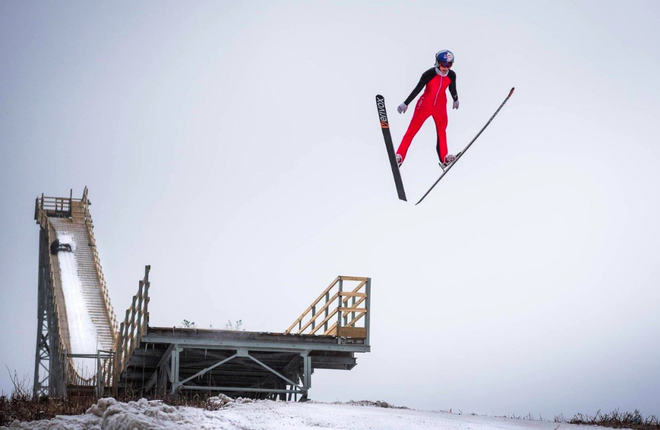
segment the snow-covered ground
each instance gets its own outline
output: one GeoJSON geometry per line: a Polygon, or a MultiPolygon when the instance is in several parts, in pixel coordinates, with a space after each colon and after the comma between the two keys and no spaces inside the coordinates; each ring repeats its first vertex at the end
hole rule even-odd
{"type": "MultiPolygon", "coordinates": [[[[58,257],[62,288],[65,299],[67,317],[71,347],[71,352],[75,354],[96,354],[98,347],[98,336],[87,307],[83,290],[83,285],[78,273],[78,265],[74,254],[76,247],[73,236],[67,233],[58,232],[57,237],[61,244],[69,244],[74,252],[60,251],[58,257]]],[[[73,358],[74,366],[82,377],[88,378],[96,374],[96,360],[73,358]]]]}
{"type": "MultiPolygon", "coordinates": [[[[429,430],[433,429],[460,430],[552,430],[585,429],[584,426],[550,422],[470,415],[388,408],[353,403],[345,404],[334,404],[311,402],[303,403],[241,400],[231,401],[227,398],[214,398],[209,401],[223,407],[214,411],[196,408],[168,406],[158,401],[141,400],[137,402],[123,403],[108,398],[100,400],[82,416],[60,416],[55,419],[24,423],[14,422],[9,429],[29,429],[56,430],[65,429],[78,430],[153,429],[260,430],[275,429],[279,430],[336,429],[429,430]]],[[[601,427],[586,427],[595,430],[601,427]]]]}

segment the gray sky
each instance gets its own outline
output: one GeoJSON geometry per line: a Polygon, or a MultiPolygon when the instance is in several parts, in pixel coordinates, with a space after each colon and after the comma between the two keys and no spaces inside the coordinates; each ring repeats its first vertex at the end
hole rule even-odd
{"type": "MultiPolygon", "coordinates": [[[[538,416],[640,409],[644,415],[660,414],[659,269],[657,262],[660,171],[655,118],[660,107],[659,46],[660,3],[653,1],[440,2],[438,1],[314,2],[10,2],[0,2],[0,224],[3,229],[0,251],[0,391],[10,392],[9,371],[32,379],[36,336],[38,228],[31,219],[36,195],[64,196],[89,186],[97,241],[115,313],[124,315],[146,264],[152,264],[151,325],[173,326],[188,318],[202,327],[224,328],[226,321],[242,319],[246,330],[283,331],[338,274],[373,277],[372,353],[361,355],[353,372],[316,371],[311,396],[318,400],[380,399],[414,408],[538,416]],[[396,106],[406,98],[439,49],[453,50],[461,108],[449,111],[448,146],[455,153],[476,134],[514,85],[517,93],[465,157],[420,206],[398,202],[376,114],[374,95],[384,94],[397,146],[413,114],[396,115],[396,106]]],[[[414,140],[402,171],[409,200],[417,201],[438,175],[433,122],[428,121],[414,140]]]]}

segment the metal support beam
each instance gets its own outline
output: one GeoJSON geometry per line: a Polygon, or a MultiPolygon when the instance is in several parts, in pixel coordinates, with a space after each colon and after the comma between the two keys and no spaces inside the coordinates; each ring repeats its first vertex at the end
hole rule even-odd
{"type": "Polygon", "coordinates": [[[368,349],[370,346],[370,326],[371,304],[370,305],[371,297],[371,278],[368,278],[366,284],[366,298],[365,307],[367,311],[365,317],[365,322],[366,334],[365,345],[368,349]]]}
{"type": "MultiPolygon", "coordinates": [[[[245,348],[241,348],[237,349],[235,354],[223,359],[212,365],[183,380],[179,380],[180,376],[180,354],[185,348],[177,344],[171,347],[171,363],[170,377],[171,385],[171,394],[175,396],[178,390],[198,390],[232,392],[247,392],[281,394],[289,394],[302,395],[302,399],[306,399],[311,383],[312,362],[311,360],[310,351],[299,352],[303,362],[304,370],[302,380],[302,385],[296,382],[274,369],[255,357],[251,355],[249,350],[245,348]],[[239,357],[247,358],[264,368],[274,375],[290,385],[291,389],[248,387],[232,387],[185,385],[185,384],[226,363],[239,357]]],[[[165,359],[161,359],[161,363],[165,362],[165,359]]]]}
{"type": "Polygon", "coordinates": [[[171,395],[176,395],[177,390],[180,384],[179,379],[180,352],[184,349],[178,345],[174,345],[172,352],[171,361],[170,376],[170,380],[172,385],[171,390],[171,395]]]}
{"type": "Polygon", "coordinates": [[[210,343],[208,340],[182,337],[174,337],[148,333],[142,338],[142,342],[147,343],[152,343],[169,344],[174,342],[178,345],[183,346],[187,348],[217,350],[222,349],[228,349],[235,350],[239,348],[243,348],[253,351],[257,351],[270,352],[268,351],[298,353],[309,350],[321,351],[364,352],[369,352],[369,348],[365,345],[360,343],[345,344],[339,345],[335,343],[317,343],[309,342],[304,344],[292,342],[269,342],[254,340],[250,341],[246,340],[216,340],[210,343]]]}
{"type": "Polygon", "coordinates": [[[167,349],[164,354],[159,361],[154,372],[148,381],[144,388],[144,391],[147,391],[151,389],[153,385],[157,382],[158,376],[161,366],[169,360],[173,351],[175,347],[172,343],[167,349]]]}
{"type": "Polygon", "coordinates": [[[304,362],[304,367],[303,384],[306,395],[307,391],[311,388],[311,373],[312,369],[311,358],[308,353],[303,353],[305,354],[301,354],[303,358],[304,362]]]}
{"type": "Polygon", "coordinates": [[[292,390],[282,389],[255,388],[243,387],[228,387],[214,386],[210,387],[204,386],[185,386],[184,388],[188,390],[210,391],[231,392],[248,392],[271,393],[280,393],[285,394],[289,393],[296,394],[304,394],[301,390],[297,390],[293,389],[292,390]]]}
{"type": "Polygon", "coordinates": [[[252,356],[248,354],[247,357],[254,361],[274,374],[287,382],[289,382],[291,385],[298,386],[296,383],[285,377],[278,372],[273,369],[255,358],[252,356]]]}
{"type": "Polygon", "coordinates": [[[211,370],[239,356],[238,354],[235,354],[231,356],[207,368],[200,371],[196,374],[180,382],[179,385],[182,385],[191,380],[196,378],[197,377],[201,376],[211,370]]]}
{"type": "Polygon", "coordinates": [[[35,371],[33,381],[33,395],[35,399],[42,395],[49,395],[49,387],[50,347],[48,342],[49,338],[48,311],[48,299],[46,279],[49,279],[46,275],[47,269],[44,252],[44,245],[47,241],[47,236],[43,227],[40,231],[40,247],[38,277],[38,317],[35,362],[35,371]],[[48,367],[44,364],[48,363],[48,367]],[[40,370],[44,370],[43,374],[40,370]]]}

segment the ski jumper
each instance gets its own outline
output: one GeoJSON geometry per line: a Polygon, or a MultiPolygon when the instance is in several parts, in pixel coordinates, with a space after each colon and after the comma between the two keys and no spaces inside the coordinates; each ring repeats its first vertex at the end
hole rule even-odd
{"type": "Polygon", "coordinates": [[[442,76],[438,68],[432,68],[424,72],[419,82],[404,103],[408,106],[425,86],[425,91],[418,101],[414,110],[413,117],[397,151],[404,161],[412,140],[428,117],[432,116],[436,125],[437,137],[437,150],[440,162],[444,163],[447,150],[446,129],[448,122],[446,106],[447,102],[446,91],[448,87],[454,101],[458,100],[456,88],[456,73],[450,69],[446,76],[442,76]]]}

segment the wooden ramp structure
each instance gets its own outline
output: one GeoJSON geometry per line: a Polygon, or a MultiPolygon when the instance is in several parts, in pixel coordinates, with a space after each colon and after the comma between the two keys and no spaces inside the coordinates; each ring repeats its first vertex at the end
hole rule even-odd
{"type": "Polygon", "coordinates": [[[34,394],[64,397],[83,391],[93,392],[98,396],[127,393],[140,395],[167,396],[196,393],[211,395],[222,393],[233,397],[262,398],[303,401],[308,399],[315,369],[352,370],[357,364],[356,354],[370,352],[370,306],[371,278],[339,275],[287,329],[281,332],[261,332],[149,326],[150,266],[145,266],[144,275],[120,326],[110,303],[94,239],[87,187],[81,199],[42,197],[36,199],[35,218],[40,226],[39,295],[39,324],[35,364],[34,394]],[[81,352],[81,341],[80,326],[81,313],[93,325],[96,347],[92,353],[88,349],[81,352]],[[72,303],[70,267],[59,260],[74,258],[78,287],[82,292],[76,303],[72,303]],[[53,252],[53,241],[67,237],[71,248],[53,252]],[[93,365],[81,368],[80,361],[91,361],[93,365]]]}
{"type": "Polygon", "coordinates": [[[312,384],[311,377],[315,369],[351,370],[357,364],[355,353],[370,352],[369,335],[370,278],[338,276],[319,297],[287,330],[279,333],[168,327],[150,327],[148,323],[149,283],[150,266],[146,266],[144,277],[120,328],[116,373],[116,393],[128,390],[143,395],[177,395],[182,392],[222,393],[231,396],[288,400],[306,400],[312,384]]]}
{"type": "Polygon", "coordinates": [[[110,378],[114,357],[112,351],[116,343],[117,321],[110,302],[96,246],[86,187],[81,198],[41,196],[35,200],[35,219],[40,227],[38,294],[38,324],[33,392],[35,397],[45,395],[63,397],[76,392],[97,391],[98,396],[114,383],[110,378]],[[59,250],[56,244],[65,238],[67,243],[65,249],[59,250]]]}

